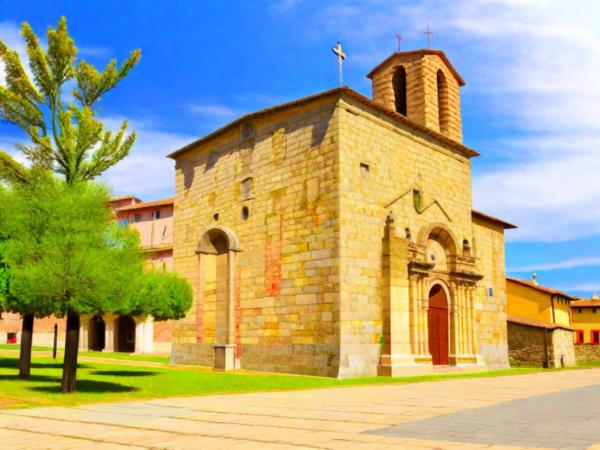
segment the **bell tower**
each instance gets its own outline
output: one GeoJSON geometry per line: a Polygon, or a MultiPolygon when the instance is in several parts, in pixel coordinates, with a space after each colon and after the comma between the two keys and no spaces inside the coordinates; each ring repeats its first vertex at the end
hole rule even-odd
{"type": "Polygon", "coordinates": [[[460,87],[464,86],[465,82],[441,50],[421,50],[402,52],[395,52],[377,66],[366,76],[372,80],[372,99],[386,108],[405,116],[412,121],[442,134],[449,138],[462,143],[462,126],[460,104],[460,87]]]}

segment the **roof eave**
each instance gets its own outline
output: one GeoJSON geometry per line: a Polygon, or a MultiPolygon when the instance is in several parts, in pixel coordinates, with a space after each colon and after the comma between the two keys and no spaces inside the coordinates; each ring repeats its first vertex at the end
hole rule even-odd
{"type": "Polygon", "coordinates": [[[348,87],[344,86],[319,93],[290,102],[285,103],[254,112],[246,114],[216,130],[167,155],[170,159],[175,159],[183,153],[206,141],[239,125],[243,122],[249,120],[293,107],[299,106],[312,101],[329,97],[336,97],[340,98],[345,95],[403,124],[423,133],[456,150],[464,156],[468,158],[479,156],[479,153],[433,130],[414,122],[406,117],[394,111],[387,109],[348,87]]]}
{"type": "Polygon", "coordinates": [[[366,76],[368,78],[372,78],[372,75],[389,62],[393,58],[399,55],[407,56],[410,55],[416,55],[420,54],[435,55],[439,56],[447,66],[454,76],[458,82],[461,87],[466,85],[466,83],[462,77],[451,63],[443,51],[439,50],[425,49],[420,49],[404,52],[395,52],[390,55],[369,72],[366,76]]]}

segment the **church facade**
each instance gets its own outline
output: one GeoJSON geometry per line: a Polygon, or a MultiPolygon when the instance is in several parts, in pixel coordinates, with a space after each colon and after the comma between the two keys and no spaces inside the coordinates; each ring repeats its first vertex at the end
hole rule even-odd
{"type": "Polygon", "coordinates": [[[432,370],[435,366],[508,367],[504,254],[504,231],[513,225],[472,210],[471,158],[479,155],[462,144],[459,88],[465,83],[441,50],[424,50],[392,54],[369,74],[373,87],[373,99],[366,98],[346,86],[249,114],[169,155],[176,161],[176,185],[173,257],[174,269],[186,277],[194,287],[194,305],[187,317],[175,323],[172,335],[172,361],[178,363],[343,377],[369,375],[389,375],[432,370]]]}

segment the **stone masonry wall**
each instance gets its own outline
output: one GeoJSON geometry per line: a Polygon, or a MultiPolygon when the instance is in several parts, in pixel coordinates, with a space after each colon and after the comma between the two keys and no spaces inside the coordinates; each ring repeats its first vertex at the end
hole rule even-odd
{"type": "Polygon", "coordinates": [[[493,368],[505,368],[509,367],[507,336],[507,305],[505,261],[504,228],[476,218],[473,221],[473,232],[472,251],[477,261],[477,270],[484,276],[477,287],[476,320],[476,326],[479,339],[479,351],[486,365],[493,368]]]}
{"type": "Polygon", "coordinates": [[[555,367],[563,367],[576,365],[576,361],[574,345],[574,339],[573,332],[568,330],[558,328],[553,330],[552,335],[552,345],[551,358],[555,367]]]}
{"type": "MultiPolygon", "coordinates": [[[[382,333],[382,246],[386,215],[393,210],[396,228],[401,234],[407,227],[415,240],[421,230],[435,223],[442,223],[451,230],[459,244],[465,239],[472,240],[470,161],[463,156],[406,127],[401,126],[375,114],[367,114],[351,102],[342,102],[341,131],[340,178],[341,182],[341,304],[340,308],[341,336],[340,376],[375,375],[380,354],[380,341],[382,333]],[[412,194],[414,188],[421,189],[423,197],[423,210],[418,214],[415,209],[412,194]]],[[[499,335],[498,343],[505,343],[499,335]]]]}
{"type": "Polygon", "coordinates": [[[239,129],[229,130],[179,157],[176,164],[176,205],[174,229],[174,266],[194,287],[196,301],[188,316],[174,324],[172,362],[212,366],[214,358],[215,333],[211,331],[217,326],[213,305],[200,303],[201,280],[198,275],[198,256],[195,252],[198,242],[205,231],[217,225],[228,227],[237,235],[242,250],[238,254],[235,275],[235,303],[237,355],[243,368],[260,370],[337,376],[339,355],[339,293],[338,147],[339,133],[334,100],[329,98],[253,120],[254,138],[241,139],[239,129]],[[251,192],[248,196],[241,183],[251,177],[251,192]],[[249,216],[245,221],[241,209],[248,207],[249,216]]]}
{"type": "MultiPolygon", "coordinates": [[[[511,365],[530,365],[539,367],[543,366],[545,359],[544,328],[525,325],[512,322],[508,322],[508,340],[510,361],[511,365]]],[[[546,330],[546,337],[548,348],[549,367],[559,367],[572,366],[576,364],[575,354],[572,331],[557,328],[552,330],[546,330]]]]}
{"type": "Polygon", "coordinates": [[[392,58],[373,75],[372,80],[373,100],[391,110],[395,111],[395,100],[392,79],[398,66],[402,65],[406,71],[407,105],[407,117],[415,122],[426,126],[431,129],[440,132],[437,84],[437,71],[442,70],[447,86],[447,105],[449,124],[449,128],[445,134],[458,142],[462,142],[462,129],[459,86],[458,82],[444,62],[436,55],[427,55],[423,56],[408,53],[397,55],[392,58]]]}
{"type": "Polygon", "coordinates": [[[588,344],[574,344],[575,355],[577,361],[600,361],[600,345],[588,344]]]}
{"type": "MultiPolygon", "coordinates": [[[[509,322],[508,323],[508,343],[510,363],[512,366],[529,365],[538,367],[542,367],[545,361],[544,332],[544,328],[535,327],[509,322]]],[[[551,333],[549,332],[547,338],[548,341],[549,353],[552,341],[551,333]]]]}

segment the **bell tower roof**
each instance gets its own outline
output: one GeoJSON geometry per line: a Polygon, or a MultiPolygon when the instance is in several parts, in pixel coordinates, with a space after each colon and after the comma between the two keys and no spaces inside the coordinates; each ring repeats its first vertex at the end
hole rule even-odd
{"type": "Polygon", "coordinates": [[[395,59],[403,59],[407,57],[422,57],[428,55],[434,55],[439,57],[444,63],[455,78],[459,85],[463,87],[466,83],[451,63],[443,51],[439,50],[425,49],[421,49],[417,50],[402,52],[394,52],[380,63],[367,74],[368,78],[372,79],[373,75],[390,62],[395,59]]]}

